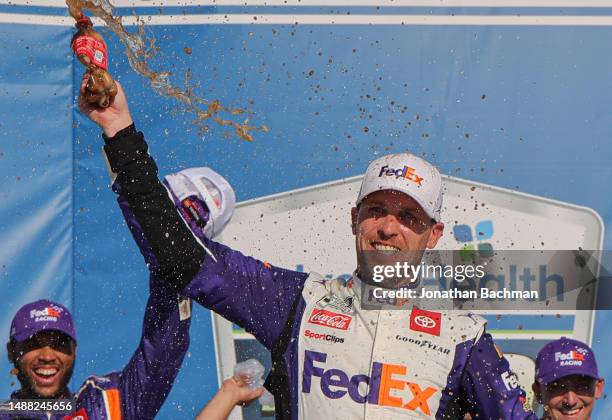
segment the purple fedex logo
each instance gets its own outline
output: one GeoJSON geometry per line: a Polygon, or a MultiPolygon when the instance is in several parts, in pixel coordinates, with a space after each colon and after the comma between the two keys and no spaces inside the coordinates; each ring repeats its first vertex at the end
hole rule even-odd
{"type": "Polygon", "coordinates": [[[431,416],[432,412],[427,401],[440,390],[430,386],[423,389],[419,384],[405,380],[408,369],[407,366],[373,362],[370,376],[363,374],[356,374],[351,377],[341,369],[333,368],[325,369],[324,365],[327,358],[327,353],[305,350],[302,386],[302,393],[310,394],[313,386],[313,377],[318,377],[320,382],[320,390],[325,397],[332,399],[349,398],[357,404],[368,404],[400,408],[412,411],[420,411],[426,415],[431,416]]]}
{"type": "Polygon", "coordinates": [[[409,180],[421,186],[424,178],[415,173],[415,168],[405,166],[401,169],[396,169],[390,168],[386,165],[380,169],[379,177],[386,176],[394,176],[397,178],[404,178],[409,180]]]}

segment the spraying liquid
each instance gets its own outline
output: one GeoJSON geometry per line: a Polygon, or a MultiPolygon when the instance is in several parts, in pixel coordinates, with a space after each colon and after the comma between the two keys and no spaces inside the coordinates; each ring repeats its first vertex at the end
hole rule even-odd
{"type": "Polygon", "coordinates": [[[112,13],[112,6],[108,0],[66,0],[70,15],[78,21],[84,17],[83,10],[87,10],[104,21],[109,29],[117,35],[126,48],[125,52],[131,67],[134,71],[148,79],[153,90],[164,96],[172,97],[183,103],[187,110],[194,113],[197,117],[197,122],[202,126],[204,131],[208,131],[207,120],[211,118],[220,126],[231,126],[239,137],[252,142],[253,138],[251,132],[259,131],[268,132],[268,128],[264,124],[260,127],[248,125],[250,116],[240,123],[229,119],[223,119],[220,115],[227,114],[234,116],[245,114],[243,109],[225,109],[218,100],[208,101],[196,96],[188,85],[191,76],[187,71],[186,80],[187,86],[184,90],[172,85],[170,81],[170,72],[154,71],[149,68],[148,61],[155,56],[157,49],[152,40],[145,42],[144,25],[139,26],[138,34],[127,32],[121,22],[120,18],[114,17],[112,13]]]}

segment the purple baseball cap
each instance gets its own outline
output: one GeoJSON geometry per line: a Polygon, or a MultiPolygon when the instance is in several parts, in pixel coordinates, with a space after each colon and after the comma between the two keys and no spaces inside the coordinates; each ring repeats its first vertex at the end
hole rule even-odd
{"type": "Polygon", "coordinates": [[[76,342],[76,335],[72,316],[68,309],[62,305],[48,300],[39,300],[27,304],[21,307],[15,315],[12,321],[10,331],[10,339],[18,342],[22,342],[30,338],[41,331],[52,330],[61,332],[66,334],[76,342]]]}
{"type": "Polygon", "coordinates": [[[536,381],[544,384],[548,384],[558,379],[571,375],[583,375],[591,377],[595,379],[600,379],[594,353],[588,345],[582,342],[564,337],[560,338],[545,345],[540,351],[537,356],[536,363],[536,381]]]}

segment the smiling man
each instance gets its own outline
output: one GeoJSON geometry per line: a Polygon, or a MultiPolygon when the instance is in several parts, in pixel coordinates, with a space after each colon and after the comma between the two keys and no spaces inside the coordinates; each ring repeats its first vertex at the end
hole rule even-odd
{"type": "Polygon", "coordinates": [[[189,344],[190,317],[181,312],[181,308],[189,307],[190,303],[182,298],[165,282],[152,277],[150,284],[151,291],[145,315],[142,337],[135,353],[123,369],[103,376],[90,376],[75,393],[67,387],[71,378],[77,351],[77,338],[71,313],[63,305],[47,300],[39,300],[25,305],[18,310],[11,324],[10,338],[7,344],[8,358],[14,366],[12,373],[17,375],[21,387],[11,395],[10,401],[4,404],[0,413],[0,419],[16,418],[65,420],[78,419],[118,420],[125,419],[152,419],[159,410],[166,398],[178,373],[189,344]],[[55,408],[37,405],[36,401],[42,399],[59,400],[71,404],[55,408]]]}
{"type": "Polygon", "coordinates": [[[17,376],[22,388],[14,393],[13,397],[19,399],[27,399],[46,398],[51,399],[70,398],[70,393],[67,387],[72,375],[76,351],[76,335],[71,314],[64,306],[47,300],[40,300],[25,305],[17,311],[11,324],[10,335],[10,340],[7,344],[7,348],[9,360],[15,367],[13,371],[17,376]]]}
{"type": "MultiPolygon", "coordinates": [[[[415,266],[419,265],[426,249],[434,249],[443,233],[444,226],[441,222],[442,188],[441,178],[437,169],[422,159],[407,153],[384,156],[376,160],[369,166],[361,186],[356,203],[351,212],[352,231],[355,236],[357,263],[356,277],[369,283],[374,283],[372,273],[374,265],[391,266],[399,262],[415,266]]],[[[404,286],[416,279],[390,276],[375,284],[382,287],[393,288],[404,286]]]]}
{"type": "Polygon", "coordinates": [[[436,246],[445,226],[441,223],[442,187],[441,176],[434,166],[415,155],[403,153],[382,157],[369,164],[354,208],[349,216],[356,242],[357,267],[352,279],[330,281],[315,273],[305,273],[279,268],[240,253],[200,235],[193,222],[176,211],[175,201],[157,177],[157,166],[150,155],[143,134],[137,131],[131,118],[123,90],[119,84],[119,92],[110,107],[102,110],[83,107],[83,111],[104,130],[105,154],[113,172],[117,174],[115,190],[130,209],[127,224],[142,226],[142,236],[138,242],[145,258],[153,254],[161,263],[151,271],[174,285],[179,292],[190,297],[252,333],[272,354],[273,368],[265,386],[275,395],[276,418],[297,419],[383,419],[462,419],[467,412],[480,419],[522,419],[536,416],[523,410],[524,395],[501,352],[497,351],[481,317],[464,312],[430,311],[414,307],[403,310],[366,310],[359,297],[374,263],[397,258],[399,252],[408,254],[414,263],[419,263],[425,250],[436,246]]]}
{"type": "Polygon", "coordinates": [[[604,380],[599,377],[596,360],[592,349],[587,345],[577,340],[562,337],[561,339],[548,343],[539,353],[536,360],[536,377],[532,388],[538,400],[544,407],[544,420],[590,420],[595,402],[603,396],[604,388],[604,380]]]}

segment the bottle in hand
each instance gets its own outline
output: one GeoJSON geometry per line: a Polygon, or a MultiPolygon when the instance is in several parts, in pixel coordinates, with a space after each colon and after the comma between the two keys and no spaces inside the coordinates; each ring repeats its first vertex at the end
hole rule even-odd
{"type": "Polygon", "coordinates": [[[108,67],[108,61],[107,48],[103,38],[98,32],[93,29],[93,25],[90,19],[86,16],[82,15],[77,21],[76,26],[78,30],[73,37],[71,43],[72,49],[79,60],[87,69],[88,78],[84,96],[86,101],[90,103],[94,103],[103,108],[108,107],[112,99],[117,94],[117,87],[115,82],[107,71],[108,67]]]}

